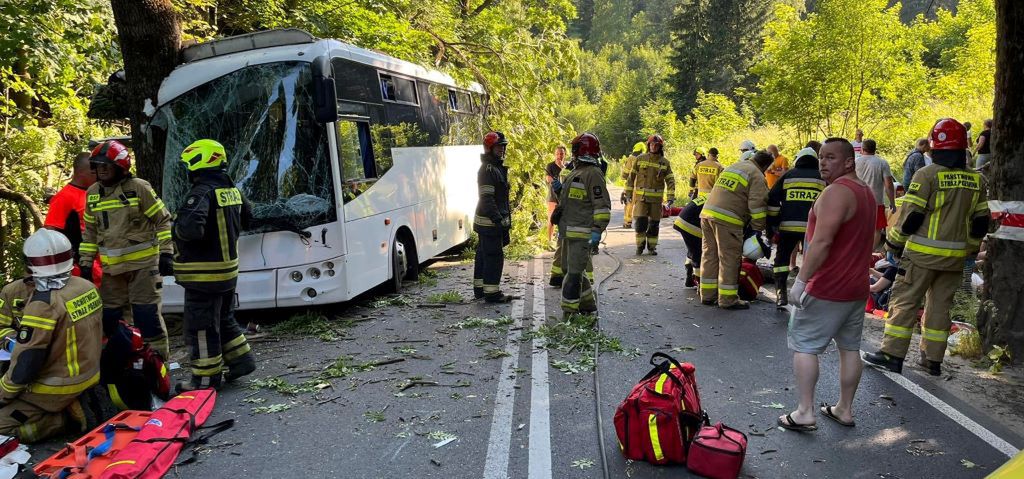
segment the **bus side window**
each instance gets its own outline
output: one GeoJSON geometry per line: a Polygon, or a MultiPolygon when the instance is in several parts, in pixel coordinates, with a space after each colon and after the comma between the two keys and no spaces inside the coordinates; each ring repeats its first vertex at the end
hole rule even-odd
{"type": "Polygon", "coordinates": [[[341,170],[343,201],[347,203],[357,197],[376,181],[376,166],[374,161],[369,124],[363,121],[354,121],[340,120],[336,123],[339,164],[341,170]]]}

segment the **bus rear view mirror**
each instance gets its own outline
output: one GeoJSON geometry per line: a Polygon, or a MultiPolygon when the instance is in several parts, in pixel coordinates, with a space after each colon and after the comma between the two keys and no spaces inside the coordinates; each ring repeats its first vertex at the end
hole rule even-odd
{"type": "Polygon", "coordinates": [[[314,85],[314,109],[316,121],[320,123],[331,123],[337,121],[338,117],[335,83],[334,79],[329,77],[317,77],[313,79],[314,85]]]}

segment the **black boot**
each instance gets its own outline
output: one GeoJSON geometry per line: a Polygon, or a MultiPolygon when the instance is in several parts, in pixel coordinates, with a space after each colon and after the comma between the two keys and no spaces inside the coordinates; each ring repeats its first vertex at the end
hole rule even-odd
{"type": "Polygon", "coordinates": [[[549,285],[555,287],[561,287],[564,279],[564,276],[558,275],[560,276],[552,275],[549,281],[549,285]]]}
{"type": "Polygon", "coordinates": [[[778,273],[775,277],[776,292],[777,296],[776,304],[779,309],[784,308],[788,303],[788,292],[787,288],[788,284],[788,274],[784,273],[778,273]]]}
{"type": "Polygon", "coordinates": [[[863,354],[862,358],[864,362],[874,366],[887,369],[898,374],[902,374],[902,368],[904,359],[891,356],[881,351],[875,351],[877,352],[863,354]]]}
{"type": "Polygon", "coordinates": [[[222,375],[219,373],[212,376],[206,377],[202,377],[194,375],[191,376],[190,380],[178,382],[175,387],[175,391],[180,394],[181,393],[201,389],[212,388],[216,390],[220,389],[222,382],[222,375]]]}
{"type": "Polygon", "coordinates": [[[474,298],[477,299],[482,299],[484,296],[484,292],[482,287],[474,287],[474,298]]]}
{"type": "Polygon", "coordinates": [[[644,245],[638,245],[636,249],[636,255],[642,255],[645,247],[644,245]]]}
{"type": "Polygon", "coordinates": [[[499,291],[499,292],[491,294],[486,295],[484,298],[487,303],[508,303],[515,299],[519,299],[517,296],[507,295],[499,291]]]}
{"type": "Polygon", "coordinates": [[[249,352],[226,364],[229,370],[224,375],[224,380],[229,382],[252,373],[256,370],[256,363],[254,355],[250,352],[249,352]]]}
{"type": "Polygon", "coordinates": [[[918,364],[927,371],[930,375],[935,376],[941,376],[941,362],[931,361],[926,358],[924,354],[922,354],[919,359],[918,364]]]}
{"type": "Polygon", "coordinates": [[[694,270],[692,264],[686,264],[685,267],[686,273],[686,277],[684,286],[688,288],[692,288],[697,286],[697,280],[694,274],[694,270]]]}

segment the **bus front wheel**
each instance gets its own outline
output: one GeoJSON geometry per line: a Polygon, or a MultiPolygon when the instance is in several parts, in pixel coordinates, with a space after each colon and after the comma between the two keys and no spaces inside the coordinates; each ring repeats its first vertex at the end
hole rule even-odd
{"type": "Polygon", "coordinates": [[[396,237],[392,246],[391,262],[392,266],[392,276],[389,285],[389,291],[396,293],[401,291],[403,281],[407,275],[409,270],[409,261],[408,250],[403,240],[396,237]]]}

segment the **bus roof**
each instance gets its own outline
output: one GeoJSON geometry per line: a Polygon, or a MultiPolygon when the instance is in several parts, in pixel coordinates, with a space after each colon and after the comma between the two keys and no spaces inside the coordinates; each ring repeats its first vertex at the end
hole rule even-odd
{"type": "Polygon", "coordinates": [[[250,65],[287,61],[310,61],[326,53],[380,69],[452,87],[483,93],[483,89],[477,82],[460,87],[452,77],[442,72],[425,68],[420,65],[332,39],[318,39],[306,32],[296,29],[281,29],[230,37],[187,47],[183,52],[184,63],[178,66],[162,83],[158,93],[158,107],[200,85],[250,65]]]}

